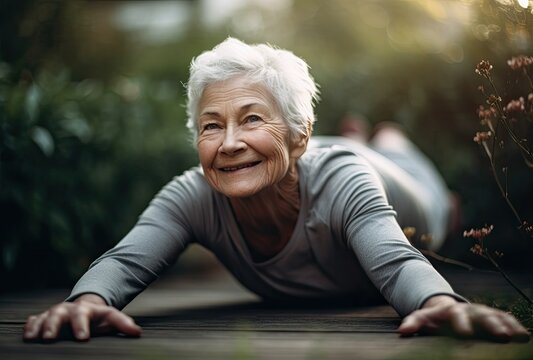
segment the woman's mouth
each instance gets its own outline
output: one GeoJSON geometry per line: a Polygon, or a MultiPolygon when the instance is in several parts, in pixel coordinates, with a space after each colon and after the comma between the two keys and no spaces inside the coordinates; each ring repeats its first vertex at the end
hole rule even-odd
{"type": "Polygon", "coordinates": [[[246,168],[253,167],[259,164],[262,161],[256,161],[254,162],[246,163],[238,165],[233,166],[221,167],[218,169],[225,172],[230,172],[235,171],[246,168]]]}

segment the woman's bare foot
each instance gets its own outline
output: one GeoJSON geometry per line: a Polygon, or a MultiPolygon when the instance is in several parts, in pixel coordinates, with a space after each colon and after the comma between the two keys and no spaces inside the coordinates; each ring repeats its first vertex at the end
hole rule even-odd
{"type": "Polygon", "coordinates": [[[344,116],[341,122],[340,128],[340,132],[341,136],[346,137],[361,143],[366,143],[368,139],[369,135],[369,125],[367,120],[363,116],[357,115],[349,114],[344,116]]]}
{"type": "Polygon", "coordinates": [[[411,143],[400,124],[389,122],[381,122],[375,126],[370,137],[370,141],[373,147],[384,150],[390,149],[391,150],[396,150],[407,147],[411,146],[411,143]]]}

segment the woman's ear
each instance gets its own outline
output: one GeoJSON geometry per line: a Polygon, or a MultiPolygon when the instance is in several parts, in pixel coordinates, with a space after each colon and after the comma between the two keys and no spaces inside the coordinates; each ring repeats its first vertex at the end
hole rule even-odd
{"type": "Polygon", "coordinates": [[[291,147],[290,155],[291,157],[296,159],[300,157],[304,154],[306,150],[309,137],[303,134],[299,136],[299,139],[295,139],[295,140],[292,144],[292,149],[291,147]]]}
{"type": "Polygon", "coordinates": [[[307,147],[308,142],[312,132],[312,126],[311,122],[309,122],[306,130],[307,130],[305,134],[299,134],[293,137],[292,146],[290,153],[290,157],[297,159],[302,156],[305,152],[307,147]]]}

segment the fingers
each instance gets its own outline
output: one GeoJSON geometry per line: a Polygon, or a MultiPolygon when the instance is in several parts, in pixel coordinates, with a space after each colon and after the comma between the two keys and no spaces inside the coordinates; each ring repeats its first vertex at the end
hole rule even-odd
{"type": "Polygon", "coordinates": [[[141,328],[135,324],[132,318],[110,306],[104,305],[99,305],[86,302],[81,302],[77,303],[65,303],[59,304],[36,316],[30,316],[24,326],[23,339],[29,341],[41,339],[47,341],[51,341],[60,337],[61,329],[70,324],[74,338],[80,341],[87,341],[91,335],[91,324],[101,333],[116,330],[129,336],[136,337],[140,336],[141,332],[141,328]]]}
{"type": "Polygon", "coordinates": [[[468,338],[474,336],[474,329],[470,318],[467,311],[465,311],[464,307],[452,307],[450,310],[450,323],[452,332],[456,335],[460,337],[468,338]]]}
{"type": "Polygon", "coordinates": [[[84,341],[88,340],[90,337],[90,318],[91,314],[90,310],[86,307],[82,307],[80,306],[75,309],[72,316],[71,321],[72,330],[73,334],[77,340],[84,341]]]}
{"type": "Polygon", "coordinates": [[[61,304],[53,307],[47,312],[48,316],[45,317],[42,323],[41,330],[41,337],[45,340],[51,340],[56,338],[62,325],[67,321],[69,313],[67,308],[61,304]]]}
{"type": "Polygon", "coordinates": [[[505,313],[502,319],[509,328],[512,334],[511,339],[512,341],[523,342],[528,342],[530,338],[530,334],[525,327],[521,325],[515,317],[509,314],[505,313]]]}
{"type": "Polygon", "coordinates": [[[23,338],[24,340],[29,341],[40,339],[50,341],[57,338],[60,331],[63,326],[68,320],[69,314],[68,307],[63,304],[59,304],[38,315],[29,317],[24,327],[23,338]]]}
{"type": "Polygon", "coordinates": [[[432,333],[439,328],[439,324],[448,317],[447,313],[450,306],[439,306],[435,307],[418,310],[405,317],[398,330],[402,336],[410,336],[416,333],[432,333]]]}
{"type": "Polygon", "coordinates": [[[471,321],[476,330],[475,337],[487,338],[493,341],[504,342],[515,341],[520,342],[529,341],[529,333],[518,321],[515,317],[508,313],[482,305],[474,304],[469,306],[469,310],[471,321]]]}
{"type": "Polygon", "coordinates": [[[494,341],[505,342],[513,341],[520,342],[525,342],[529,341],[529,334],[525,328],[511,315],[507,313],[491,309],[490,312],[480,320],[480,326],[489,338],[494,341]]]}
{"type": "Polygon", "coordinates": [[[402,336],[410,336],[416,333],[433,333],[453,335],[462,338],[481,338],[501,342],[515,341],[520,342],[525,342],[529,341],[530,335],[526,329],[510,314],[483,305],[459,303],[451,306],[436,306],[415,311],[404,319],[398,330],[402,336]]]}
{"type": "Polygon", "coordinates": [[[130,317],[114,308],[106,306],[105,308],[101,307],[95,310],[95,316],[100,320],[100,324],[105,326],[106,328],[110,328],[115,329],[124,334],[129,336],[136,337],[140,337],[142,330],[139,326],[135,324],[134,320],[130,317]]]}
{"type": "Polygon", "coordinates": [[[56,337],[62,325],[65,314],[65,311],[58,305],[36,316],[30,316],[25,324],[24,329],[23,338],[26,340],[33,340],[41,337],[44,340],[50,340],[56,337]]]}
{"type": "Polygon", "coordinates": [[[114,311],[108,319],[110,323],[120,332],[126,335],[137,337],[141,336],[141,328],[137,325],[135,323],[132,318],[119,311],[114,311]]]}
{"type": "Polygon", "coordinates": [[[31,340],[36,338],[41,335],[40,334],[41,330],[41,326],[45,318],[45,313],[44,313],[40,315],[34,315],[29,317],[24,327],[23,338],[27,340],[31,340]]]}
{"type": "Polygon", "coordinates": [[[529,342],[530,335],[526,328],[520,324],[516,318],[510,314],[504,313],[503,321],[505,321],[506,325],[510,328],[513,334],[511,338],[512,341],[523,342],[529,342]]]}
{"type": "Polygon", "coordinates": [[[414,313],[404,318],[399,328],[398,329],[399,333],[403,336],[409,336],[413,335],[421,330],[424,325],[424,321],[418,317],[416,313],[414,313]]]}

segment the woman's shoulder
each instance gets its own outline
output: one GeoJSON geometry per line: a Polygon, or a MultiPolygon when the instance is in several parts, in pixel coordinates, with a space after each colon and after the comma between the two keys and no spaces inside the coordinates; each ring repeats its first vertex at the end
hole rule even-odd
{"type": "Polygon", "coordinates": [[[143,216],[150,216],[155,219],[167,219],[169,223],[173,224],[178,223],[184,228],[190,229],[197,239],[204,229],[215,227],[214,221],[216,212],[216,206],[220,202],[217,198],[217,194],[211,188],[207,182],[200,167],[193,167],[172,179],[156,194],[143,214],[143,216]]]}
{"type": "Polygon", "coordinates": [[[366,168],[371,169],[372,167],[362,152],[363,149],[357,146],[353,147],[341,142],[343,141],[336,142],[332,139],[338,140],[340,138],[332,137],[311,138],[308,149],[300,159],[300,167],[304,172],[315,175],[325,174],[325,172],[335,173],[345,171],[347,167],[358,167],[362,169],[366,168]]]}
{"type": "Polygon", "coordinates": [[[369,189],[378,189],[382,191],[383,185],[379,175],[367,158],[359,151],[357,146],[353,147],[342,144],[330,143],[323,142],[318,145],[312,144],[308,150],[300,160],[299,168],[306,193],[309,198],[317,200],[319,199],[331,201],[340,197],[347,198],[351,198],[356,194],[360,195],[369,189]]]}
{"type": "Polygon", "coordinates": [[[175,214],[181,214],[181,216],[188,217],[188,215],[201,212],[204,207],[212,202],[211,200],[214,196],[213,191],[207,182],[200,167],[194,167],[176,176],[165,185],[162,188],[155,196],[151,202],[151,205],[165,209],[175,214]]]}
{"type": "Polygon", "coordinates": [[[176,176],[169,182],[166,185],[160,192],[168,192],[172,193],[181,192],[190,193],[192,196],[192,193],[204,193],[209,192],[210,188],[204,176],[202,169],[198,166],[197,166],[185,171],[181,174],[176,176]]]}

